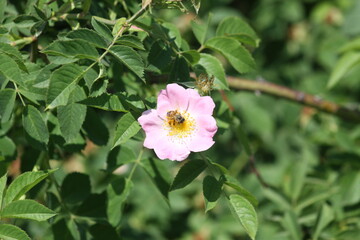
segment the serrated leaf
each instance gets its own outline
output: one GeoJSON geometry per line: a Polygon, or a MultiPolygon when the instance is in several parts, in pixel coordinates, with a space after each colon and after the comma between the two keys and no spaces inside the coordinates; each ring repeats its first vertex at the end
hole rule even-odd
{"type": "Polygon", "coordinates": [[[122,63],[128,68],[135,73],[138,77],[144,81],[144,64],[141,57],[140,56],[136,51],[129,47],[125,46],[114,46],[110,48],[109,52],[118,60],[122,63]]]}
{"type": "Polygon", "coordinates": [[[45,122],[40,112],[34,106],[30,105],[28,105],[25,110],[23,114],[23,125],[25,130],[31,138],[32,138],[38,142],[45,145],[48,143],[49,139],[49,133],[45,122]]]}
{"type": "Polygon", "coordinates": [[[328,82],[327,87],[329,89],[335,86],[346,73],[352,68],[356,65],[360,63],[360,53],[356,52],[348,52],[341,57],[336,64],[331,74],[330,78],[328,82]]]}
{"type": "Polygon", "coordinates": [[[18,50],[18,49],[8,44],[4,43],[0,43],[0,53],[4,53],[6,54],[14,60],[18,65],[20,69],[26,72],[27,72],[27,68],[23,62],[21,54],[18,50]]]}
{"type": "Polygon", "coordinates": [[[200,55],[200,59],[197,65],[195,65],[195,72],[198,74],[202,73],[206,73],[210,76],[214,76],[214,87],[217,88],[221,89],[228,90],[228,83],[226,79],[225,72],[221,63],[217,58],[209,54],[201,53],[200,55]]]}
{"type": "Polygon", "coordinates": [[[120,223],[122,216],[123,211],[122,206],[126,200],[133,186],[132,181],[127,179],[121,178],[116,178],[110,184],[109,183],[106,191],[107,191],[108,200],[107,209],[107,213],[108,219],[111,225],[116,226],[120,223]]]}
{"type": "Polygon", "coordinates": [[[221,194],[222,189],[222,185],[215,177],[211,176],[206,176],[203,181],[203,191],[205,202],[205,212],[209,211],[210,210],[216,206],[217,201],[219,198],[221,194]]]}
{"type": "MultiPolygon", "coordinates": [[[[2,209],[2,202],[4,194],[7,181],[7,173],[5,173],[0,179],[0,209],[2,209]]],[[[1,155],[1,151],[0,153],[1,155]]],[[[1,214],[1,210],[0,212],[1,214]]]]}
{"type": "Polygon", "coordinates": [[[47,105],[48,103],[47,109],[51,109],[62,105],[66,105],[70,94],[74,89],[77,83],[82,77],[84,73],[81,67],[75,64],[69,64],[61,67],[53,72],[50,78],[50,82],[49,87],[47,94],[47,105]]]}
{"type": "Polygon", "coordinates": [[[39,203],[33,200],[18,200],[12,202],[2,209],[0,216],[3,218],[18,218],[34,220],[39,221],[43,221],[48,219],[56,215],[56,213],[39,203]]]}
{"type": "Polygon", "coordinates": [[[93,16],[91,20],[91,24],[97,33],[98,33],[102,36],[107,40],[110,42],[113,40],[113,37],[111,32],[109,28],[104,24],[98,21],[97,21],[95,16],[93,16]]]}
{"type": "Polygon", "coordinates": [[[76,137],[80,130],[85,119],[86,115],[87,108],[85,105],[77,103],[76,102],[85,98],[86,97],[85,93],[82,88],[79,87],[74,89],[74,91],[70,94],[69,99],[70,103],[65,106],[59,106],[57,110],[60,127],[61,132],[63,137],[65,138],[66,142],[69,142],[76,137]]]}
{"type": "Polygon", "coordinates": [[[95,47],[86,41],[79,39],[75,39],[71,40],[57,40],[53,42],[43,50],[41,51],[44,53],[51,55],[56,55],[71,58],[87,59],[96,60],[99,56],[99,55],[95,47]]]}
{"type": "Polygon", "coordinates": [[[124,35],[117,39],[116,43],[119,44],[124,45],[141,50],[145,50],[144,46],[142,42],[137,36],[131,35],[124,35]]]}
{"type": "Polygon", "coordinates": [[[123,105],[123,100],[120,96],[113,94],[109,94],[105,93],[97,97],[91,97],[81,101],[79,103],[107,111],[127,112],[123,105]]]}
{"type": "Polygon", "coordinates": [[[200,53],[197,51],[193,50],[189,50],[189,51],[182,52],[181,55],[192,65],[194,65],[198,63],[200,59],[200,53]]]}
{"type": "Polygon", "coordinates": [[[113,142],[113,148],[118,145],[120,145],[126,142],[127,141],[136,134],[138,133],[138,132],[141,128],[139,124],[134,117],[133,117],[131,113],[126,113],[125,115],[121,117],[117,124],[113,142]]]}
{"type": "Polygon", "coordinates": [[[190,160],[184,164],[180,169],[177,174],[170,188],[170,191],[183,188],[189,184],[202,172],[206,169],[207,165],[205,161],[201,160],[190,160]]]}
{"type": "Polygon", "coordinates": [[[16,96],[16,92],[12,89],[4,89],[0,90],[0,119],[2,123],[9,121],[9,120],[11,117],[13,110],[15,102],[16,96]]]}
{"type": "Polygon", "coordinates": [[[258,227],[258,221],[256,212],[253,206],[250,202],[240,195],[233,194],[229,196],[229,199],[231,207],[235,214],[237,218],[245,229],[249,236],[254,240],[255,238],[258,227]]]}
{"type": "Polygon", "coordinates": [[[172,41],[174,41],[177,47],[180,48],[181,48],[182,44],[182,38],[179,30],[177,26],[171,23],[167,22],[166,22],[161,25],[167,29],[168,30],[165,30],[172,41]]]}
{"type": "Polygon", "coordinates": [[[6,54],[0,52],[0,73],[1,73],[7,78],[11,81],[16,83],[17,84],[21,85],[22,83],[22,79],[21,75],[20,70],[16,62],[10,57],[6,54]]]}
{"type": "Polygon", "coordinates": [[[239,17],[235,16],[236,17],[229,17],[222,20],[218,27],[216,31],[216,35],[219,36],[227,36],[232,37],[246,44],[248,44],[254,47],[257,47],[259,43],[259,39],[255,32],[244,20],[239,17]]]}
{"type": "Polygon", "coordinates": [[[29,236],[27,235],[25,231],[16,226],[8,224],[0,224],[0,239],[5,240],[31,240],[29,236]]]}
{"type": "Polygon", "coordinates": [[[241,196],[245,198],[255,207],[258,205],[258,201],[257,200],[249,191],[242,187],[238,181],[233,177],[229,175],[225,174],[223,175],[224,181],[224,183],[237,191],[241,196]]]}
{"type": "Polygon", "coordinates": [[[28,191],[37,184],[44,179],[50,174],[56,170],[52,170],[50,171],[26,172],[17,177],[10,185],[7,190],[4,199],[4,206],[5,206],[11,202],[17,200],[28,191]]]}
{"type": "Polygon", "coordinates": [[[83,40],[88,42],[96,47],[101,48],[107,48],[108,44],[108,43],[101,35],[94,31],[89,29],[83,28],[84,29],[79,29],[71,31],[65,36],[72,39],[78,39],[83,40]]]}
{"type": "Polygon", "coordinates": [[[255,69],[255,61],[247,50],[236,40],[232,38],[224,37],[214,37],[206,41],[205,46],[221,53],[239,73],[244,73],[256,70],[255,69]]]}
{"type": "Polygon", "coordinates": [[[196,38],[201,45],[203,45],[204,44],[207,37],[207,34],[210,23],[212,18],[212,14],[209,14],[207,21],[205,24],[199,23],[195,21],[191,21],[191,24],[192,30],[196,38]]]}

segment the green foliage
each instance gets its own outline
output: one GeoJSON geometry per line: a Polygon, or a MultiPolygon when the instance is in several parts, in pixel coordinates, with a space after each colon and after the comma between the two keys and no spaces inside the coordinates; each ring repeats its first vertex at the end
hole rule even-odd
{"type": "Polygon", "coordinates": [[[0,239],[244,239],[327,239],[354,240],[360,235],[359,207],[360,199],[359,148],[360,130],[358,126],[295,104],[266,96],[266,91],[251,93],[236,91],[232,80],[249,78],[260,82],[266,81],[299,90],[298,103],[303,103],[300,90],[339,103],[348,103],[354,115],[359,110],[360,32],[359,26],[360,4],[356,1],[335,0],[313,1],[288,0],[280,3],[276,0],[245,1],[151,0],[93,1],[89,0],[61,1],[28,0],[10,1],[0,0],[0,176],[0,239]],[[191,153],[184,163],[156,159],[153,151],[143,149],[144,134],[137,120],[144,111],[155,108],[157,94],[170,82],[193,88],[199,87],[202,78],[214,79],[210,94],[215,103],[214,115],[218,128],[212,148],[204,153],[191,153]]]}

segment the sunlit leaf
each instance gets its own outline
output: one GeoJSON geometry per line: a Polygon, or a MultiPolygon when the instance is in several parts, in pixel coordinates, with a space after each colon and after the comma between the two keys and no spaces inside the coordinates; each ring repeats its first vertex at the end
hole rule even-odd
{"type": "Polygon", "coordinates": [[[14,225],[8,224],[0,224],[0,239],[7,240],[31,240],[29,236],[27,235],[25,231],[14,225]]]}
{"type": "Polygon", "coordinates": [[[37,110],[34,106],[30,105],[28,105],[24,112],[23,117],[23,125],[25,130],[31,138],[40,143],[45,145],[48,143],[49,139],[49,134],[48,129],[44,120],[39,110],[37,110]]]}
{"type": "Polygon", "coordinates": [[[0,52],[0,73],[1,73],[11,81],[16,83],[17,84],[22,84],[22,79],[21,75],[20,70],[16,62],[10,57],[6,54],[0,52]]]}
{"type": "Polygon", "coordinates": [[[3,218],[20,218],[34,220],[39,221],[43,221],[48,219],[56,215],[56,213],[39,203],[33,200],[18,200],[12,202],[2,209],[0,216],[3,218]]]}
{"type": "Polygon", "coordinates": [[[248,234],[251,238],[251,239],[255,239],[258,227],[258,221],[256,212],[252,204],[245,198],[239,195],[233,194],[229,196],[229,199],[231,207],[235,214],[237,218],[245,229],[248,234]]]}

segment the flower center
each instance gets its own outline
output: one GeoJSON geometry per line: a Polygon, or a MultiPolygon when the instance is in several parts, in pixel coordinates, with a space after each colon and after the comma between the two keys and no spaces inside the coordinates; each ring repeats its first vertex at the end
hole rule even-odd
{"type": "Polygon", "coordinates": [[[177,110],[171,110],[173,111],[168,111],[166,117],[165,122],[165,126],[168,132],[167,136],[173,136],[182,139],[191,136],[195,129],[195,121],[190,115],[188,112],[181,112],[177,110]]]}

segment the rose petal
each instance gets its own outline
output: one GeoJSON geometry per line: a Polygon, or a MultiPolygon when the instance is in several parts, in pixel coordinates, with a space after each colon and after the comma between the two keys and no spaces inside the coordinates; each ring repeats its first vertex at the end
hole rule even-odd
{"type": "Polygon", "coordinates": [[[157,110],[160,116],[165,116],[165,115],[168,111],[173,110],[179,109],[180,110],[184,110],[187,108],[189,101],[189,97],[188,93],[184,88],[177,84],[171,84],[167,85],[166,90],[163,90],[159,93],[157,101],[157,110]]]}
{"type": "Polygon", "coordinates": [[[190,150],[184,145],[176,143],[174,143],[168,140],[164,140],[166,141],[158,142],[158,143],[154,150],[157,156],[161,159],[166,159],[180,161],[184,160],[189,156],[190,152],[190,150]]]}
{"type": "Polygon", "coordinates": [[[201,97],[199,97],[194,96],[190,98],[189,103],[189,107],[187,111],[193,115],[199,115],[203,114],[208,115],[212,115],[215,107],[215,104],[211,97],[207,96],[201,97]]]}

